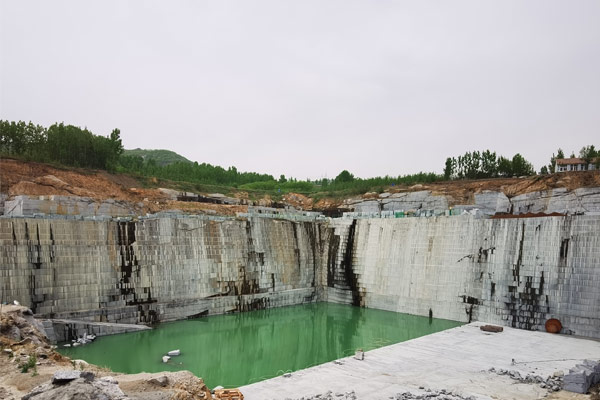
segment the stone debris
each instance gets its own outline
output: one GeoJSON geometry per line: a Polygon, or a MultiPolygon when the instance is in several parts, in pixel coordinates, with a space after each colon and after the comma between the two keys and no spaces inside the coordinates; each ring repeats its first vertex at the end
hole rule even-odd
{"type": "MultiPolygon", "coordinates": [[[[435,400],[476,400],[476,397],[470,396],[465,397],[461,395],[445,389],[438,390],[426,389],[420,386],[421,391],[417,393],[413,393],[409,391],[401,392],[389,397],[390,400],[426,400],[430,399],[435,400]]],[[[357,396],[354,390],[342,393],[329,391],[325,393],[302,397],[298,399],[285,399],[288,400],[366,400],[369,398],[367,397],[362,398],[357,396]]]]}
{"type": "Polygon", "coordinates": [[[570,369],[568,374],[564,376],[564,389],[572,392],[581,393],[587,393],[590,387],[600,382],[600,361],[585,360],[584,362],[575,366],[574,368],[570,369]]]}
{"type": "Polygon", "coordinates": [[[58,371],[51,382],[38,386],[22,398],[22,400],[37,400],[76,399],[91,399],[114,400],[120,400],[129,398],[121,391],[113,377],[95,379],[94,374],[90,372],[68,371],[58,371]]]}
{"type": "Polygon", "coordinates": [[[510,370],[490,368],[488,371],[500,375],[505,375],[512,379],[525,384],[538,384],[541,388],[545,389],[549,392],[555,392],[561,390],[563,387],[563,376],[562,371],[556,371],[552,376],[544,377],[538,375],[528,374],[524,376],[518,371],[514,370],[510,370]]]}
{"type": "Polygon", "coordinates": [[[419,394],[415,394],[411,392],[406,392],[398,393],[389,399],[396,400],[419,400],[423,399],[450,400],[474,400],[477,398],[473,396],[464,397],[461,395],[448,390],[442,389],[438,391],[436,390],[426,389],[425,392],[419,394]]]}
{"type": "Polygon", "coordinates": [[[323,393],[317,394],[310,396],[306,396],[296,399],[287,398],[284,400],[359,400],[356,395],[355,390],[342,393],[340,392],[333,393],[335,392],[329,391],[323,393]]]}

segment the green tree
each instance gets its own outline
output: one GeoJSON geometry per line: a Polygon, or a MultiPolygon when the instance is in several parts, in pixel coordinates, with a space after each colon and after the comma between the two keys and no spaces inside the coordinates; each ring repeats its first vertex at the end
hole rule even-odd
{"type": "Polygon", "coordinates": [[[281,174],[279,179],[278,181],[279,183],[283,183],[287,182],[287,180],[284,174],[281,174]]]}
{"type": "Polygon", "coordinates": [[[481,153],[481,173],[482,177],[488,178],[497,176],[498,172],[497,157],[495,152],[491,152],[489,149],[481,153]]]}
{"type": "Polygon", "coordinates": [[[544,165],[544,166],[541,167],[540,172],[541,175],[547,175],[549,172],[548,167],[544,165]]]}
{"type": "Polygon", "coordinates": [[[350,171],[344,170],[333,180],[337,183],[346,183],[354,181],[354,175],[349,172],[350,171]]]}
{"type": "Polygon", "coordinates": [[[562,159],[564,159],[564,153],[563,151],[560,147],[557,152],[557,155],[552,154],[552,156],[550,160],[550,164],[548,166],[550,173],[555,173],[556,171],[556,166],[557,160],[562,159]]]}
{"type": "Polygon", "coordinates": [[[500,156],[498,160],[498,172],[500,176],[507,177],[512,176],[513,174],[512,161],[502,156],[500,156]]]}
{"type": "Polygon", "coordinates": [[[481,160],[481,154],[477,151],[471,152],[466,152],[464,157],[465,161],[465,177],[469,179],[473,179],[478,178],[480,174],[481,160]]]}
{"type": "Polygon", "coordinates": [[[454,176],[456,165],[456,161],[454,158],[448,157],[446,160],[445,164],[444,173],[444,178],[445,180],[449,180],[454,176]]]}
{"type": "Polygon", "coordinates": [[[525,176],[534,175],[535,171],[532,164],[527,161],[523,156],[518,153],[513,156],[511,166],[512,164],[512,174],[519,176],[525,176]]]}
{"type": "Polygon", "coordinates": [[[589,146],[585,146],[580,150],[579,157],[583,159],[586,164],[586,169],[595,159],[598,155],[598,153],[596,150],[594,145],[587,145],[589,146]]]}

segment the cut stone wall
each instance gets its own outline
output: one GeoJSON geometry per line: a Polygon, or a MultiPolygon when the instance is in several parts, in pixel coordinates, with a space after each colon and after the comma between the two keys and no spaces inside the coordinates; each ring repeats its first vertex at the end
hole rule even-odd
{"type": "Polygon", "coordinates": [[[562,322],[565,333],[600,338],[600,216],[549,217],[514,219],[476,219],[471,216],[452,217],[356,220],[353,233],[348,221],[335,220],[332,227],[334,234],[330,239],[332,254],[328,255],[328,278],[324,297],[335,301],[375,308],[426,316],[430,313],[435,317],[467,322],[477,320],[526,329],[543,329],[546,319],[557,318],[562,322]],[[352,258],[352,269],[346,267],[349,253],[352,258]],[[352,291],[352,295],[339,294],[343,290],[352,291]]]}
{"type": "Polygon", "coordinates": [[[2,247],[0,271],[2,301],[18,300],[36,313],[46,317],[122,323],[149,323],[187,318],[209,314],[257,309],[303,303],[316,300],[317,272],[320,261],[319,224],[258,218],[218,221],[191,217],[169,218],[146,218],[135,222],[101,221],[77,221],[53,219],[0,218],[0,243],[2,247]]]}
{"type": "Polygon", "coordinates": [[[104,322],[96,322],[72,320],[54,319],[41,320],[46,334],[51,343],[64,342],[75,340],[86,337],[88,335],[103,336],[123,333],[134,332],[151,329],[145,325],[137,324],[110,323],[104,322]]]}
{"type": "Polygon", "coordinates": [[[600,212],[600,188],[580,188],[573,191],[568,191],[564,188],[558,188],[542,192],[533,192],[517,196],[511,199],[513,206],[513,212],[516,214],[529,213],[538,213],[542,212],[551,213],[555,212],[575,214],[594,213],[600,212]]]}
{"type": "Polygon", "coordinates": [[[526,329],[542,329],[547,318],[558,318],[567,332],[600,339],[600,215],[508,219],[478,219],[467,215],[442,217],[385,219],[334,219],[327,222],[302,222],[260,217],[218,220],[199,217],[170,216],[145,218],[135,221],[92,221],[49,218],[0,218],[0,295],[2,301],[17,300],[45,317],[121,323],[150,323],[197,317],[203,315],[260,309],[322,300],[467,322],[477,320],[526,329]]]}
{"type": "MultiPolygon", "coordinates": [[[[476,209],[483,215],[493,215],[497,213],[510,213],[514,214],[537,213],[588,214],[600,214],[600,187],[582,188],[570,191],[565,188],[560,188],[543,191],[532,192],[509,198],[503,192],[485,191],[474,194],[474,200],[472,204],[452,206],[455,211],[470,210],[476,209]]],[[[344,202],[344,208],[355,212],[369,214],[376,214],[382,211],[392,211],[396,210],[411,211],[427,210],[442,211],[449,210],[448,199],[442,195],[435,195],[428,191],[417,191],[419,192],[399,193],[394,194],[386,193],[380,194],[378,198],[360,199],[349,199],[344,202]]]]}

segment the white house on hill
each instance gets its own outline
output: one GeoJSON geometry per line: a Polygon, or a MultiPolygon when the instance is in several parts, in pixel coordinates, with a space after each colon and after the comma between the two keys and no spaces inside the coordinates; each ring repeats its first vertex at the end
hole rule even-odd
{"type": "Polygon", "coordinates": [[[556,159],[556,172],[578,171],[595,170],[596,168],[594,163],[598,160],[594,160],[593,163],[586,164],[584,160],[580,158],[569,158],[565,159],[556,159]]]}

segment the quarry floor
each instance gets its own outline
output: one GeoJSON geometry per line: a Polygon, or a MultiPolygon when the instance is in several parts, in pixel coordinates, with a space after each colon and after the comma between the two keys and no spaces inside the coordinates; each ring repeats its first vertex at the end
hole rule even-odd
{"type": "Polygon", "coordinates": [[[505,327],[502,333],[490,333],[479,330],[483,323],[478,322],[367,352],[362,362],[351,357],[340,359],[341,363],[332,362],[292,373],[291,377],[278,377],[240,388],[246,400],[285,399],[313,398],[316,394],[323,394],[332,391],[334,397],[345,398],[344,393],[354,391],[357,399],[389,399],[402,392],[410,392],[416,395],[425,394],[427,389],[434,391],[447,390],[465,397],[473,396],[478,399],[590,399],[589,395],[580,395],[564,391],[550,393],[536,384],[519,383],[508,376],[490,372],[490,368],[518,371],[523,377],[529,374],[546,377],[557,371],[566,371],[585,359],[600,359],[600,341],[584,339],[570,336],[528,331],[505,327]]]}

